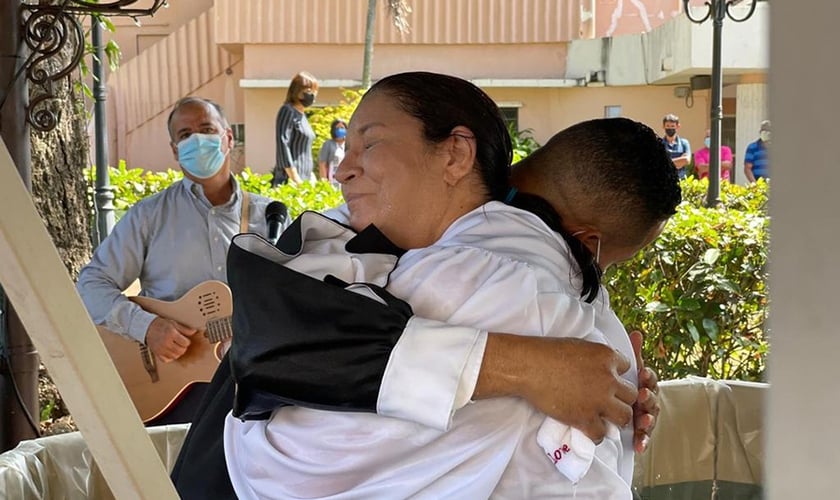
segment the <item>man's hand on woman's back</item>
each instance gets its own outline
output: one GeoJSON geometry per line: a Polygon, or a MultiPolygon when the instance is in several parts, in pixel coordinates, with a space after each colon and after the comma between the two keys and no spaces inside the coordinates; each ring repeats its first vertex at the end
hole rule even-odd
{"type": "Polygon", "coordinates": [[[597,443],[606,435],[606,421],[622,427],[634,421],[633,405],[638,398],[639,390],[620,376],[630,368],[630,361],[613,349],[603,344],[568,338],[530,337],[490,333],[488,339],[479,377],[473,397],[477,399],[505,396],[522,397],[540,411],[557,420],[580,430],[597,443]]]}

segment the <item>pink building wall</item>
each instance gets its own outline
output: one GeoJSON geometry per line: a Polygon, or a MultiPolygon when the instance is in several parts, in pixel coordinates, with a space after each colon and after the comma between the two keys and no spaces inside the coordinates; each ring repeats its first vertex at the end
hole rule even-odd
{"type": "Polygon", "coordinates": [[[140,53],[212,7],[215,0],[178,0],[169,2],[169,7],[159,9],[155,16],[148,18],[142,18],[138,27],[132,19],[125,17],[116,17],[110,18],[116,28],[115,33],[107,33],[107,38],[116,41],[121,48],[123,62],[128,62],[140,53]]]}
{"type": "MultiPolygon", "coordinates": [[[[683,99],[674,97],[672,86],[638,86],[634,87],[615,87],[550,89],[487,88],[487,92],[498,103],[521,103],[519,110],[520,129],[532,128],[535,132],[535,137],[541,144],[558,131],[582,120],[604,117],[605,106],[618,105],[622,106],[622,116],[644,122],[661,135],[661,119],[665,114],[674,113],[681,117],[681,134],[689,140],[694,148],[702,147],[703,133],[708,126],[708,92],[696,92],[694,106],[688,109],[683,99]]],[[[275,150],[273,125],[276,112],[285,97],[285,89],[250,89],[246,91],[245,122],[249,124],[269,124],[265,126],[255,127],[249,125],[246,132],[247,163],[254,171],[269,172],[273,166],[275,150]]],[[[340,99],[336,89],[327,89],[319,94],[319,102],[336,102],[340,99]]]]}
{"type": "MultiPolygon", "coordinates": [[[[201,95],[222,103],[232,123],[245,123],[245,151],[236,152],[235,162],[266,173],[274,164],[274,117],[285,96],[285,82],[299,70],[308,70],[321,80],[360,80],[363,52],[364,14],[367,2],[357,0],[217,0],[212,8],[206,0],[180,3],[179,10],[163,12],[160,26],[148,25],[155,33],[170,30],[171,35],[128,62],[112,82],[111,163],[123,158],[132,166],[156,169],[177,168],[169,148],[165,122],[174,101],[185,95],[201,95]],[[242,88],[242,80],[262,83],[269,88],[242,88]]],[[[682,99],[674,98],[673,86],[541,88],[540,79],[563,80],[569,40],[590,36],[614,36],[653,29],[678,14],[681,0],[414,0],[410,34],[400,35],[381,9],[373,62],[373,78],[405,70],[428,70],[453,74],[470,79],[508,79],[520,82],[506,87],[491,85],[484,87],[497,102],[518,103],[520,128],[532,128],[541,143],[555,132],[578,121],[604,115],[604,105],[621,105],[623,115],[643,121],[659,132],[662,115],[672,112],[682,116],[683,134],[698,147],[708,123],[708,108],[703,92],[695,93],[695,107],[688,109],[682,99]],[[593,20],[582,19],[587,11],[595,11],[593,20]]],[[[327,105],[340,101],[340,89],[322,87],[318,102],[327,105]]],[[[136,37],[146,27],[126,37],[136,37]]]]}
{"type": "Polygon", "coordinates": [[[682,0],[596,0],[595,22],[596,27],[595,38],[599,38],[646,32],[650,31],[682,13],[682,0]]]}

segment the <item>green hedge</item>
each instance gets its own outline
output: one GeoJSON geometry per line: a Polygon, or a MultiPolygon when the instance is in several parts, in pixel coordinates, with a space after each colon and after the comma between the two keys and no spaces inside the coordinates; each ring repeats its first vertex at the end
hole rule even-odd
{"type": "Polygon", "coordinates": [[[766,210],[768,185],[762,181],[746,187],[722,182],[720,207],[712,209],[701,206],[709,183],[688,178],[682,183],[684,200],[660,238],[633,259],[608,271],[605,281],[610,292],[613,308],[629,330],[638,329],[645,333],[645,360],[664,380],[696,375],[722,379],[763,380],[768,346],[765,332],[768,302],[766,269],[769,239],[769,218],[766,210]]]}
{"type": "MultiPolygon", "coordinates": [[[[320,211],[337,206],[343,202],[341,192],[325,181],[319,181],[313,184],[305,183],[296,187],[289,184],[271,188],[272,175],[255,173],[247,167],[236,177],[242,188],[250,192],[260,194],[283,202],[288,206],[290,218],[296,217],[305,210],[320,211]]],[[[120,161],[118,167],[109,169],[109,180],[115,191],[114,203],[118,216],[139,200],[156,193],[183,177],[180,171],[169,170],[161,172],[154,172],[136,168],[127,168],[125,161],[120,161]]],[[[93,170],[89,169],[85,171],[89,181],[89,185],[93,186],[93,170]]]]}
{"type": "MultiPolygon", "coordinates": [[[[684,200],[658,240],[644,250],[634,259],[610,269],[605,277],[613,308],[629,330],[638,329],[645,333],[645,360],[664,380],[695,375],[724,379],[763,380],[768,347],[765,334],[768,301],[766,268],[769,234],[769,218],[766,210],[768,186],[762,181],[747,187],[725,183],[721,187],[721,205],[716,209],[702,207],[708,183],[688,178],[682,183],[684,200]]],[[[324,210],[342,203],[342,195],[327,182],[270,188],[271,174],[255,174],[246,168],[237,178],[246,190],[286,202],[291,218],[306,210],[324,210]]],[[[139,169],[128,169],[122,161],[118,167],[110,169],[110,179],[116,190],[115,206],[120,213],[140,199],[163,189],[182,176],[179,171],[149,172],[139,169]]]]}

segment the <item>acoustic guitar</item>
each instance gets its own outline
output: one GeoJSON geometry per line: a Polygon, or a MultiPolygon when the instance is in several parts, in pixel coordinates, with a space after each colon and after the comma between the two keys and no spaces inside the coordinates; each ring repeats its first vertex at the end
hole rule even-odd
{"type": "Polygon", "coordinates": [[[183,356],[169,363],[162,363],[144,344],[112,332],[101,326],[97,327],[107,350],[143,422],[146,423],[164,414],[183,397],[192,385],[198,382],[209,382],[218,366],[221,358],[221,342],[231,338],[232,295],[227,285],[223,282],[211,280],[198,284],[176,301],[164,301],[140,296],[130,297],[131,300],[149,312],[199,330],[191,338],[191,344],[183,356]]]}

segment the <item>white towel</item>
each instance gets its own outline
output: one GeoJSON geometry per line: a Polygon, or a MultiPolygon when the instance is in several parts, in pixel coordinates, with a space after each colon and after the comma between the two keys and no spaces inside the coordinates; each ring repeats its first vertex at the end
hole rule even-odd
{"type": "Polygon", "coordinates": [[[537,442],[542,447],[549,459],[553,461],[558,471],[575,484],[588,472],[595,458],[596,447],[598,447],[599,460],[616,469],[622,453],[619,428],[615,424],[607,423],[607,435],[601,444],[597,445],[582,432],[567,425],[550,418],[546,418],[540,427],[537,434],[537,442]]]}

